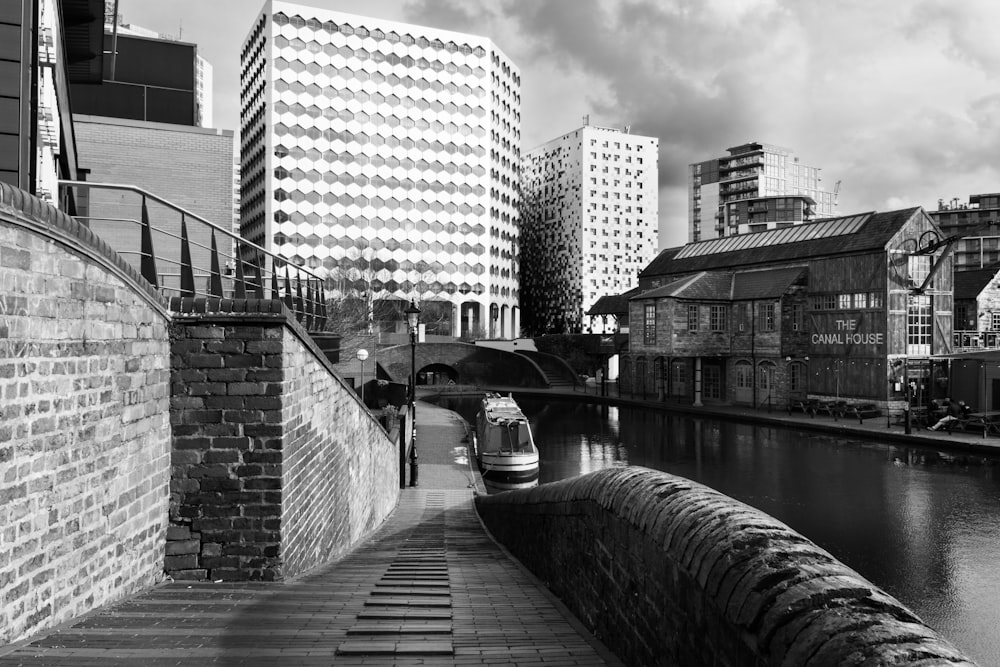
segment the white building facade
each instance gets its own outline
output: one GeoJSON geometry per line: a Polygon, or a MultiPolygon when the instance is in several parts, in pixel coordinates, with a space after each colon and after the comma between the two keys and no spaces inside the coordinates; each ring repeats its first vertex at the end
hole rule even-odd
{"type": "Polygon", "coordinates": [[[658,249],[658,139],[620,129],[586,125],[525,153],[522,163],[522,301],[527,334],[592,332],[597,334],[613,331],[614,323],[586,317],[586,313],[601,296],[623,293],[636,285],[639,272],[652,260],[658,249]]]}
{"type": "Polygon", "coordinates": [[[396,312],[412,300],[438,316],[437,333],[456,336],[507,338],[517,335],[519,323],[517,170],[520,154],[520,73],[510,60],[487,38],[324,10],[275,0],[267,3],[244,43],[242,81],[241,234],[296,264],[308,266],[326,277],[327,298],[366,297],[377,312],[396,312]]]}

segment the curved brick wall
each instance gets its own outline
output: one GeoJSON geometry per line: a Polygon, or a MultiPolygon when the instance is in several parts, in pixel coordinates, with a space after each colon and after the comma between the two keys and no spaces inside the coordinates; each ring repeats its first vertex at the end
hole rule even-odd
{"type": "Polygon", "coordinates": [[[640,467],[619,467],[531,489],[475,498],[479,513],[492,534],[540,578],[628,665],[829,665],[868,664],[972,665],[971,661],[925,625],[911,611],[795,531],[759,511],[689,480],[640,467]]]}
{"type": "Polygon", "coordinates": [[[337,375],[323,353],[278,301],[249,300],[176,302],[172,349],[174,446],[170,506],[171,523],[165,568],[175,579],[278,580],[295,576],[338,556],[376,529],[394,508],[399,496],[397,443],[362,404],[354,390],[337,375]]]}
{"type": "Polygon", "coordinates": [[[91,232],[51,206],[0,183],[0,646],[53,626],[153,584],[162,574],[170,458],[168,316],[162,299],[91,232]]]}

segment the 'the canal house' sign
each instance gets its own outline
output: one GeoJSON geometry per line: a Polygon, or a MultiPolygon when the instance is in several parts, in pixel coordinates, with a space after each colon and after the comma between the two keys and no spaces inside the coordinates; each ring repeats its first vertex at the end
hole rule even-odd
{"type": "MultiPolygon", "coordinates": [[[[811,348],[814,353],[839,354],[847,354],[851,353],[871,355],[881,354],[885,342],[885,333],[881,331],[873,331],[866,324],[865,314],[861,313],[847,315],[841,311],[835,314],[813,314],[812,318],[811,348]]],[[[868,318],[869,322],[875,318],[868,318]]]]}

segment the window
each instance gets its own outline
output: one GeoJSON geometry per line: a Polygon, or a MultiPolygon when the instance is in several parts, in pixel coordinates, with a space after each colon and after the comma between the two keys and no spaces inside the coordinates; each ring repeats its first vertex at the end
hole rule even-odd
{"type": "Polygon", "coordinates": [[[851,309],[852,305],[852,300],[850,294],[842,294],[838,296],[838,309],[851,309]]]}
{"type": "Polygon", "coordinates": [[[687,306],[687,327],[688,331],[697,331],[699,327],[699,309],[698,305],[693,304],[687,306]]]}
{"type": "Polygon", "coordinates": [[[656,308],[655,304],[646,304],[644,307],[644,344],[651,345],[656,344],[656,308]]]}
{"type": "Polygon", "coordinates": [[[869,308],[881,308],[884,306],[883,297],[882,293],[878,292],[869,292],[869,308]]]}
{"type": "MultiPolygon", "coordinates": [[[[930,272],[931,260],[932,258],[928,255],[912,255],[908,257],[908,268],[910,283],[913,286],[918,287],[922,286],[930,272]]],[[[928,286],[933,287],[933,284],[928,286]]]]}
{"type": "Polygon", "coordinates": [[[760,331],[774,331],[776,327],[775,307],[775,303],[766,303],[761,305],[760,310],[761,324],[760,331]]]}
{"type": "Polygon", "coordinates": [[[868,309],[868,293],[856,293],[853,295],[854,307],[857,309],[868,309]]]}
{"type": "Polygon", "coordinates": [[[774,377],[775,364],[768,361],[763,361],[758,365],[757,382],[758,389],[769,393],[770,391],[774,377]]]}
{"type": "Polygon", "coordinates": [[[735,366],[736,376],[736,385],[737,389],[751,389],[753,385],[752,365],[747,361],[742,360],[737,362],[735,366]]]}
{"type": "Polygon", "coordinates": [[[926,295],[910,295],[907,310],[907,354],[915,356],[929,356],[931,352],[931,306],[930,297],[926,295]]]}
{"type": "Polygon", "coordinates": [[[706,364],[703,368],[702,377],[703,381],[702,388],[702,394],[705,399],[721,399],[721,381],[722,375],[720,366],[715,364],[706,364]]]}
{"type": "Polygon", "coordinates": [[[681,361],[673,361],[670,370],[671,375],[670,382],[673,395],[685,395],[687,391],[687,376],[688,376],[686,363],[681,361]]]}
{"type": "Polygon", "coordinates": [[[718,332],[726,331],[727,327],[726,306],[722,305],[712,305],[710,308],[710,330],[718,332]]]}
{"type": "Polygon", "coordinates": [[[792,331],[803,331],[805,327],[805,311],[804,304],[800,303],[794,303],[792,306],[792,331]]]}
{"type": "Polygon", "coordinates": [[[789,367],[789,390],[792,392],[801,392],[805,391],[805,365],[800,362],[792,362],[789,367]]]}
{"type": "Polygon", "coordinates": [[[825,295],[812,296],[812,306],[813,310],[833,310],[837,308],[837,295],[829,294],[825,295]]]}
{"type": "Polygon", "coordinates": [[[994,311],[991,315],[991,328],[994,330],[1000,330],[1000,313],[994,311]]]}

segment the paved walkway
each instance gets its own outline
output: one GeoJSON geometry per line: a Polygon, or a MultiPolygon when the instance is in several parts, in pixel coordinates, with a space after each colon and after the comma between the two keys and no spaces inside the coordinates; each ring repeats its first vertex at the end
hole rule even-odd
{"type": "Polygon", "coordinates": [[[487,536],[473,508],[473,490],[480,481],[466,454],[464,422],[455,414],[428,404],[417,404],[419,487],[405,489],[397,509],[373,538],[342,559],[299,579],[281,584],[233,583],[169,583],[95,612],[21,646],[0,648],[0,665],[90,666],[137,665],[537,665],[552,666],[621,664],[541,584],[487,536]]]}

